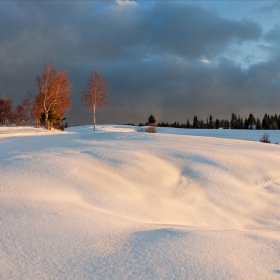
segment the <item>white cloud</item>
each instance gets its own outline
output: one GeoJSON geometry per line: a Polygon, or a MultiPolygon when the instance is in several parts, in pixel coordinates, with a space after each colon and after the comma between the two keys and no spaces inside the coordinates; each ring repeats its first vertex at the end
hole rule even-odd
{"type": "Polygon", "coordinates": [[[201,62],[203,62],[205,64],[210,64],[212,63],[208,60],[201,60],[201,62]]]}
{"type": "Polygon", "coordinates": [[[121,6],[129,6],[127,5],[132,6],[138,5],[137,6],[139,5],[136,3],[136,2],[128,0],[116,0],[116,3],[121,6]]]}
{"type": "Polygon", "coordinates": [[[218,62],[216,61],[211,61],[204,59],[206,60],[201,60],[202,63],[206,65],[217,66],[218,64],[218,62]]]}

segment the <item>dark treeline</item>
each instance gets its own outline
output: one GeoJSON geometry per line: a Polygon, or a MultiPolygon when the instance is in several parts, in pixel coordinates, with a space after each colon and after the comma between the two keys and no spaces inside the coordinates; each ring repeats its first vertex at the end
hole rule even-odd
{"type": "MultiPolygon", "coordinates": [[[[266,129],[264,130],[280,129],[280,115],[274,114],[269,115],[265,113],[262,119],[256,118],[254,116],[251,112],[248,117],[243,119],[240,115],[238,116],[234,113],[232,113],[230,120],[226,119],[214,119],[211,114],[205,121],[196,117],[195,115],[191,123],[188,118],[186,123],[180,123],[176,121],[172,123],[166,122],[158,122],[157,125],[159,127],[167,127],[182,128],[205,129],[217,129],[221,128],[226,129],[259,129],[257,130],[266,129]]],[[[150,124],[148,122],[144,124],[140,123],[139,126],[150,124]]]]}
{"type": "Polygon", "coordinates": [[[30,106],[31,104],[29,99],[27,98],[22,101],[19,105],[15,106],[13,106],[13,101],[11,97],[5,98],[4,99],[0,93],[0,125],[5,125],[12,124],[21,125],[28,124],[30,119],[30,106]]]}
{"type": "MultiPolygon", "coordinates": [[[[0,93],[0,125],[7,125],[5,126],[12,125],[21,126],[28,125],[43,126],[44,124],[45,116],[44,112],[39,112],[39,116],[36,116],[35,105],[34,107],[35,99],[35,95],[29,94],[25,99],[21,101],[21,103],[15,106],[13,104],[13,99],[10,97],[4,98],[0,93]]],[[[53,126],[60,129],[63,127],[59,124],[66,118],[58,118],[53,112],[49,112],[49,116],[48,119],[52,121],[53,126]]],[[[64,126],[67,127],[67,122],[64,126]]]]}
{"type": "MultiPolygon", "coordinates": [[[[211,114],[205,121],[196,117],[195,115],[191,123],[188,118],[186,123],[180,123],[176,121],[172,123],[166,122],[160,122],[156,123],[156,118],[152,115],[150,116],[148,122],[139,124],[139,126],[148,125],[152,124],[161,127],[187,128],[202,129],[217,129],[221,128],[228,129],[254,129],[275,130],[280,129],[280,115],[275,114],[268,115],[270,114],[265,113],[262,119],[256,118],[251,112],[248,117],[243,119],[240,115],[238,116],[234,113],[232,113],[230,120],[226,119],[214,119],[211,114]]],[[[35,96],[31,94],[18,105],[13,107],[13,101],[11,97],[5,98],[4,99],[0,93],[0,125],[7,125],[11,124],[22,125],[27,125],[34,124],[36,119],[39,119],[39,122],[43,123],[45,114],[40,111],[36,114],[36,107],[34,107],[35,101],[35,96]]],[[[66,118],[59,118],[58,123],[59,123],[66,118]]],[[[135,125],[130,123],[129,123],[131,125],[135,125]]]]}

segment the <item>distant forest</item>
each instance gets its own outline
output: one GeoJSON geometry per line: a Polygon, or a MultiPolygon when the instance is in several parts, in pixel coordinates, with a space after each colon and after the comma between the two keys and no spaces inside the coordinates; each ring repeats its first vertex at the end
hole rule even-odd
{"type": "Polygon", "coordinates": [[[275,114],[268,115],[270,114],[265,113],[262,119],[256,118],[254,116],[251,112],[249,116],[244,119],[236,114],[232,113],[230,120],[226,119],[214,119],[211,114],[205,121],[196,117],[195,115],[191,123],[188,118],[186,123],[180,123],[176,121],[172,123],[166,122],[159,122],[157,123],[155,118],[152,114],[146,123],[139,123],[139,126],[150,125],[156,125],[159,127],[167,127],[182,128],[205,129],[217,129],[221,128],[226,129],[253,129],[262,130],[260,129],[269,130],[275,130],[280,129],[280,115],[275,114]]]}
{"type": "MultiPolygon", "coordinates": [[[[217,129],[221,128],[226,129],[240,129],[275,130],[280,129],[280,115],[275,114],[268,115],[270,114],[265,113],[262,119],[257,118],[251,113],[244,119],[239,115],[232,113],[230,120],[226,119],[214,119],[211,114],[206,120],[199,119],[195,115],[191,123],[189,119],[187,119],[186,123],[179,123],[178,121],[172,122],[157,122],[155,117],[152,115],[148,118],[148,122],[143,123],[139,123],[139,126],[151,125],[161,127],[187,128],[200,129],[217,129]]],[[[5,99],[0,95],[0,125],[7,125],[11,124],[20,125],[45,125],[45,114],[39,107],[37,116],[35,113],[34,106],[36,99],[32,96],[23,100],[18,106],[14,107],[12,105],[13,101],[11,97],[5,99]]],[[[48,120],[59,127],[61,127],[61,122],[66,118],[62,118],[63,112],[57,117],[50,109],[48,120]]],[[[133,123],[126,123],[129,125],[136,125],[133,123]]]]}

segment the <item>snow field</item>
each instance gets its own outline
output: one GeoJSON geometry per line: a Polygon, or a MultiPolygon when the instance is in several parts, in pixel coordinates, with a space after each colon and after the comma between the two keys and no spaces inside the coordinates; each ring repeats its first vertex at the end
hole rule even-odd
{"type": "MultiPolygon", "coordinates": [[[[0,253],[1,279],[278,279],[280,267],[280,212],[279,208],[280,194],[280,146],[250,141],[217,138],[216,132],[208,131],[208,135],[196,136],[194,131],[189,130],[190,135],[179,135],[179,129],[175,130],[175,134],[165,134],[165,129],[156,134],[139,133],[133,127],[121,126],[99,126],[96,133],[86,126],[69,128],[66,132],[56,132],[51,135],[40,129],[24,128],[24,136],[21,128],[0,128],[0,168],[1,172],[0,197],[1,249],[0,253]]],[[[234,138],[241,139],[240,133],[234,138]]],[[[275,139],[280,135],[275,133],[275,139]]]]}

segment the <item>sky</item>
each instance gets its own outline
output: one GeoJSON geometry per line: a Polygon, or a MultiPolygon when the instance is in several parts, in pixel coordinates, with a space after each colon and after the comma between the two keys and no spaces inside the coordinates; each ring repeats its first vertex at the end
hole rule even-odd
{"type": "Polygon", "coordinates": [[[45,63],[52,61],[58,70],[66,70],[73,85],[71,92],[73,107],[66,117],[70,125],[92,124],[92,115],[90,111],[84,110],[79,99],[81,91],[85,89],[91,72],[98,71],[110,85],[110,104],[97,110],[97,123],[106,123],[117,124],[146,122],[150,114],[155,115],[157,121],[181,122],[192,121],[194,115],[205,120],[211,113],[214,118],[230,118],[232,112],[247,118],[250,112],[261,119],[264,113],[280,113],[280,1],[274,1],[142,1],[119,0],[115,1],[65,1],[0,1],[0,92],[4,97],[12,96],[15,105],[25,98],[28,91],[36,92],[35,79],[45,63]]]}

